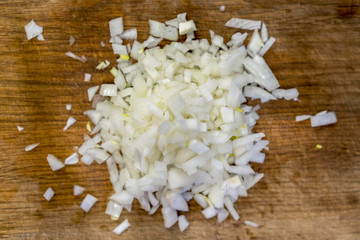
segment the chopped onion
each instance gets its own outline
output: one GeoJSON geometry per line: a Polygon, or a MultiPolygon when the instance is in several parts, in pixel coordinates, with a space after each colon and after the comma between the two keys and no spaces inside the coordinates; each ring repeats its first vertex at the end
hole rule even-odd
{"type": "Polygon", "coordinates": [[[64,167],[65,167],[64,163],[58,159],[58,158],[51,154],[48,154],[47,159],[48,162],[52,170],[52,171],[56,171],[64,167]]]}
{"type": "Polygon", "coordinates": [[[310,119],[311,123],[311,127],[316,127],[333,124],[337,122],[337,118],[335,112],[327,112],[327,113],[319,115],[312,116],[310,119]]]}
{"type": "Polygon", "coordinates": [[[77,196],[81,195],[85,190],[85,188],[78,185],[74,185],[73,188],[74,195],[77,196]]]}
{"type": "Polygon", "coordinates": [[[71,52],[66,52],[65,55],[74,59],[78,60],[82,62],[86,62],[87,60],[84,56],[80,57],[79,57],[73,53],[71,52]]]}
{"type": "Polygon", "coordinates": [[[224,5],[220,6],[220,10],[219,8],[220,12],[224,12],[225,10],[225,6],[224,5]]]}
{"type": "Polygon", "coordinates": [[[36,24],[34,20],[32,20],[25,26],[26,36],[27,34],[27,39],[29,40],[42,34],[44,28],[36,24]]]}
{"type": "Polygon", "coordinates": [[[122,34],[124,30],[123,21],[122,17],[118,17],[120,18],[116,18],[109,21],[110,35],[111,37],[122,34]]]}
{"type": "Polygon", "coordinates": [[[37,37],[37,40],[42,41],[44,41],[45,40],[43,35],[41,34],[40,33],[37,37]]]}
{"type": "Polygon", "coordinates": [[[25,151],[27,151],[25,152],[33,150],[35,148],[41,144],[39,143],[36,143],[28,145],[25,147],[25,151]]]}
{"type": "Polygon", "coordinates": [[[105,96],[116,96],[117,92],[117,86],[114,84],[102,84],[100,90],[100,95],[105,96]]]}
{"type": "Polygon", "coordinates": [[[103,41],[101,41],[100,44],[102,47],[105,47],[105,42],[103,41]]]}
{"type": "Polygon", "coordinates": [[[67,121],[66,125],[63,129],[63,131],[65,131],[76,122],[76,119],[72,117],[69,117],[67,121]]]}
{"type": "Polygon", "coordinates": [[[296,122],[303,121],[311,118],[313,116],[311,115],[299,115],[297,116],[296,117],[296,122]]]}
{"type": "Polygon", "coordinates": [[[181,232],[182,232],[187,229],[190,224],[187,220],[185,216],[186,215],[180,215],[178,219],[178,225],[181,232]]]}
{"type": "Polygon", "coordinates": [[[86,213],[89,212],[89,211],[97,201],[97,198],[90,194],[87,194],[85,198],[83,200],[80,206],[86,213]]]}
{"type": "Polygon", "coordinates": [[[173,41],[177,41],[178,39],[178,33],[177,29],[171,26],[167,26],[163,23],[158,22],[153,20],[149,20],[150,30],[150,34],[154,36],[154,37],[158,37],[166,39],[173,41]]]}
{"type": "Polygon", "coordinates": [[[18,131],[20,132],[24,130],[24,127],[20,126],[17,126],[18,131]]]}
{"type": "Polygon", "coordinates": [[[46,200],[49,201],[51,200],[55,193],[51,187],[49,187],[43,195],[46,200]]]}
{"type": "Polygon", "coordinates": [[[244,221],[245,225],[253,227],[258,228],[260,225],[254,222],[247,220],[244,221]]]}
{"type": "Polygon", "coordinates": [[[258,53],[259,56],[263,56],[272,46],[275,42],[276,39],[272,37],[269,37],[271,38],[267,40],[264,45],[260,50],[258,53]]]}
{"type": "Polygon", "coordinates": [[[105,213],[113,217],[118,218],[120,217],[123,207],[119,204],[111,200],[110,200],[107,205],[107,207],[105,213]]]}
{"type": "Polygon", "coordinates": [[[69,43],[71,47],[74,43],[75,41],[75,39],[71,34],[70,36],[69,43]]]}
{"type": "Polygon", "coordinates": [[[65,165],[73,165],[77,163],[78,163],[79,159],[78,155],[76,154],[78,153],[73,153],[73,154],[69,156],[69,157],[65,159],[65,165]]]}
{"type": "Polygon", "coordinates": [[[260,29],[261,25],[261,21],[257,21],[245,19],[237,18],[232,18],[226,22],[225,26],[229,27],[242,29],[247,30],[253,30],[260,29]]]}
{"type": "Polygon", "coordinates": [[[70,111],[72,108],[72,104],[66,104],[66,110],[70,111]]]}
{"type": "Polygon", "coordinates": [[[114,229],[113,232],[118,235],[125,231],[127,229],[131,226],[129,222],[128,223],[128,219],[125,220],[114,229]]]}
{"type": "Polygon", "coordinates": [[[179,34],[182,35],[189,33],[187,32],[192,32],[197,30],[194,22],[192,21],[194,20],[189,20],[191,21],[181,22],[179,24],[179,34]]]}
{"type": "Polygon", "coordinates": [[[202,213],[205,217],[207,219],[211,218],[217,215],[218,214],[218,210],[210,206],[208,207],[202,211],[202,213]]]}
{"type": "Polygon", "coordinates": [[[125,30],[121,35],[120,33],[120,37],[123,39],[130,40],[136,40],[137,38],[137,30],[136,28],[132,28],[127,30],[125,30]]]}
{"type": "Polygon", "coordinates": [[[84,82],[90,82],[91,78],[91,74],[87,73],[85,73],[84,82]]]}
{"type": "Polygon", "coordinates": [[[96,86],[88,88],[87,93],[88,93],[88,97],[89,101],[93,101],[92,100],[99,88],[99,86],[96,86]]]}

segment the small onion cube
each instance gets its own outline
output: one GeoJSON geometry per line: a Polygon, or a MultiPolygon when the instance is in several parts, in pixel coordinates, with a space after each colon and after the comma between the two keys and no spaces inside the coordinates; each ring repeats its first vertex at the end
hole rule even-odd
{"type": "Polygon", "coordinates": [[[90,82],[91,78],[91,74],[87,73],[85,73],[84,80],[84,82],[90,82]]]}
{"type": "Polygon", "coordinates": [[[89,101],[93,101],[92,100],[99,88],[99,86],[96,86],[88,88],[87,93],[88,93],[88,97],[89,101]]]}
{"type": "Polygon", "coordinates": [[[261,21],[257,21],[245,19],[237,18],[232,18],[226,22],[225,26],[229,27],[242,29],[247,30],[251,30],[260,29],[261,25],[261,21]]]}
{"type": "Polygon", "coordinates": [[[117,92],[117,86],[114,84],[102,84],[100,90],[100,95],[105,96],[116,96],[117,92]]]}
{"type": "Polygon", "coordinates": [[[311,127],[319,127],[321,126],[333,124],[337,122],[337,118],[335,112],[327,112],[327,113],[320,115],[316,115],[311,117],[310,119],[311,123],[311,127]]]}
{"type": "Polygon", "coordinates": [[[46,200],[49,201],[50,201],[52,197],[53,197],[55,193],[51,187],[49,187],[43,195],[46,200]]]}
{"type": "Polygon", "coordinates": [[[295,118],[296,122],[297,122],[306,120],[311,118],[313,116],[311,115],[300,115],[296,116],[296,120],[295,118]]]}
{"type": "Polygon", "coordinates": [[[86,213],[89,212],[89,211],[97,201],[97,198],[90,194],[87,194],[83,201],[82,202],[80,206],[86,213]]]}
{"type": "Polygon", "coordinates": [[[59,160],[58,158],[51,154],[48,154],[47,159],[48,162],[50,166],[53,171],[56,171],[64,167],[65,167],[64,163],[59,160]]]}
{"type": "Polygon", "coordinates": [[[122,17],[118,17],[120,18],[116,18],[109,21],[110,35],[111,37],[122,34],[124,30],[123,20],[122,17]]]}
{"type": "Polygon", "coordinates": [[[70,111],[72,108],[72,104],[66,104],[66,110],[70,111]]]}
{"type": "Polygon", "coordinates": [[[20,132],[24,130],[24,127],[20,126],[17,126],[18,131],[20,132]]]}
{"type": "Polygon", "coordinates": [[[114,229],[113,232],[118,235],[119,235],[131,226],[129,222],[128,223],[128,219],[125,220],[114,229]]]}
{"type": "Polygon", "coordinates": [[[178,225],[181,232],[182,232],[187,229],[190,224],[187,220],[185,216],[186,215],[180,215],[178,219],[178,225]]]}
{"type": "Polygon", "coordinates": [[[78,185],[74,185],[73,188],[73,192],[75,196],[78,196],[82,194],[85,190],[85,188],[78,185]]]}
{"type": "Polygon", "coordinates": [[[69,156],[69,157],[65,159],[65,165],[73,165],[77,163],[78,163],[79,159],[78,155],[77,153],[73,153],[73,154],[69,156]]]}

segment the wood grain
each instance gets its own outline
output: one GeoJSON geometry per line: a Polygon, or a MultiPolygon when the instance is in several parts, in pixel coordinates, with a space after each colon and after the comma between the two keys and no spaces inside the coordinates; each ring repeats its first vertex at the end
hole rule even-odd
{"type": "Polygon", "coordinates": [[[126,28],[137,27],[141,41],[148,36],[148,18],[165,21],[184,11],[196,22],[199,30],[196,34],[198,38],[209,38],[208,29],[212,30],[228,39],[236,30],[223,27],[229,17],[240,17],[266,21],[270,35],[277,39],[275,46],[266,54],[265,58],[284,88],[297,87],[300,93],[301,102],[279,101],[263,104],[256,131],[264,131],[271,145],[264,165],[255,166],[258,171],[265,173],[264,179],[251,190],[248,197],[239,199],[236,206],[242,218],[237,222],[231,219],[217,225],[215,218],[206,221],[193,201],[190,206],[191,211],[186,215],[191,224],[187,232],[181,233],[176,226],[165,230],[160,212],[150,217],[136,203],[131,213],[124,212],[120,220],[128,218],[132,226],[119,239],[312,239],[360,239],[360,148],[359,144],[360,108],[360,32],[359,1],[343,0],[303,1],[246,1],[240,0],[218,1],[196,0],[169,1],[159,0],[155,1],[51,0],[1,0],[0,6],[0,239],[112,239],[116,237],[111,231],[119,223],[110,220],[104,213],[107,199],[112,191],[109,181],[106,166],[77,164],[57,172],[51,171],[46,161],[46,155],[50,152],[63,159],[71,154],[73,147],[81,145],[87,119],[81,114],[91,106],[87,101],[86,90],[91,85],[112,81],[110,74],[94,71],[99,60],[109,59],[114,64],[115,58],[108,43],[108,20],[123,15],[126,28]],[[326,109],[335,111],[338,117],[338,124],[312,129],[307,122],[295,123],[295,115],[312,114],[326,109]],[[87,215],[78,207],[84,196],[76,197],[72,195],[73,183],[87,187],[85,191],[98,197],[99,201],[87,215]],[[45,41],[27,40],[23,26],[32,19],[44,28],[45,41]],[[78,62],[65,56],[66,50],[85,56],[90,60],[85,63],[78,62]],[[47,202],[42,195],[49,186],[57,192],[51,201],[47,202]],[[79,121],[67,131],[61,131],[70,115],[79,121]],[[258,229],[247,227],[242,222],[246,219],[262,224],[258,229]],[[40,146],[31,152],[25,153],[24,146],[41,141],[40,146]],[[83,83],[84,72],[94,75],[90,83],[83,83]],[[69,46],[70,34],[77,40],[73,46],[69,46]],[[64,108],[67,103],[73,104],[73,109],[69,112],[64,108]],[[16,131],[17,124],[26,127],[23,132],[16,131]],[[221,4],[227,6],[224,14],[219,11],[221,4]],[[103,49],[100,45],[101,39],[107,43],[103,49]],[[315,148],[316,143],[324,146],[321,150],[315,148]]]}

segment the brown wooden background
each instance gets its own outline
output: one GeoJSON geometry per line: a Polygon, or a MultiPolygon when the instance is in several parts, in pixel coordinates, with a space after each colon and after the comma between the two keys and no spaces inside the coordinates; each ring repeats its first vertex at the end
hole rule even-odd
{"type": "Polygon", "coordinates": [[[0,0],[0,239],[248,239],[360,239],[360,129],[360,32],[359,1],[344,0],[304,1],[251,1],[239,0],[219,1],[193,0],[173,1],[149,0],[144,1],[120,0],[116,1],[98,0],[0,0]],[[118,237],[111,232],[120,221],[113,222],[104,213],[108,196],[112,190],[105,165],[92,164],[90,168],[83,164],[67,167],[60,171],[52,172],[47,164],[46,155],[52,153],[63,159],[71,154],[73,146],[81,145],[87,119],[81,113],[90,107],[85,90],[92,85],[112,81],[111,74],[95,71],[95,67],[99,60],[109,59],[114,65],[115,59],[109,43],[108,20],[123,15],[125,28],[137,27],[140,41],[148,36],[148,18],[163,21],[174,18],[177,13],[185,12],[195,21],[199,30],[196,34],[198,38],[209,38],[209,28],[228,39],[236,30],[223,27],[229,17],[240,17],[266,21],[270,35],[277,39],[275,46],[264,56],[284,88],[298,87],[301,102],[279,101],[263,104],[256,130],[265,132],[271,146],[265,164],[256,167],[266,177],[250,191],[248,198],[239,199],[236,206],[242,218],[237,222],[230,219],[219,225],[215,219],[205,220],[198,207],[192,201],[187,217],[191,224],[187,232],[181,233],[176,226],[170,229],[164,229],[160,211],[153,216],[149,216],[135,203],[132,213],[124,212],[120,220],[128,218],[133,227],[118,237]],[[325,109],[335,111],[338,117],[338,124],[326,127],[311,128],[309,122],[295,123],[295,116],[301,114],[314,114],[325,109]],[[85,186],[87,191],[100,199],[87,215],[78,207],[85,195],[78,197],[72,196],[73,183],[85,186]],[[28,41],[23,27],[32,19],[44,28],[44,43],[35,39],[28,41]],[[86,56],[89,61],[83,64],[63,55],[67,51],[86,56]],[[41,196],[49,186],[57,193],[49,203],[41,196]],[[67,131],[61,131],[70,115],[79,121],[67,131]],[[244,219],[252,220],[263,225],[257,229],[248,227],[243,224],[244,219]],[[24,146],[41,141],[40,147],[25,154],[24,146]],[[90,83],[83,83],[84,72],[94,74],[90,83]],[[70,34],[76,38],[75,44],[69,47],[70,34]],[[69,112],[64,108],[67,103],[73,104],[73,109],[69,112]],[[23,132],[16,131],[17,124],[26,127],[23,132]],[[224,14],[219,11],[221,4],[227,6],[224,14]],[[107,43],[104,49],[99,44],[102,39],[107,43]],[[316,143],[324,146],[321,150],[315,148],[316,143]]]}

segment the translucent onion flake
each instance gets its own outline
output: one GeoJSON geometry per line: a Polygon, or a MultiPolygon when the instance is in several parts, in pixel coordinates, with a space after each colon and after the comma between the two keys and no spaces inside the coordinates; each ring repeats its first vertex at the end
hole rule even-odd
{"type": "Polygon", "coordinates": [[[55,193],[51,187],[49,187],[43,195],[46,200],[49,201],[50,201],[52,197],[53,197],[55,193]]]}
{"type": "Polygon", "coordinates": [[[113,232],[118,235],[120,234],[130,227],[130,224],[127,219],[125,220],[114,229],[113,232]]]}
{"type": "Polygon", "coordinates": [[[25,147],[25,151],[30,151],[34,149],[35,148],[41,144],[39,143],[35,143],[33,144],[28,145],[25,147]]]}
{"type": "Polygon", "coordinates": [[[73,192],[75,196],[78,196],[82,194],[85,190],[85,188],[78,185],[74,185],[73,188],[73,192]]]}
{"type": "Polygon", "coordinates": [[[64,167],[65,166],[63,162],[58,159],[58,158],[51,154],[48,154],[47,159],[48,162],[50,166],[53,171],[56,171],[64,167]]]}
{"type": "Polygon", "coordinates": [[[90,211],[90,210],[97,201],[97,198],[90,194],[87,194],[83,201],[82,202],[80,206],[86,213],[90,211]]]}
{"type": "Polygon", "coordinates": [[[76,122],[76,119],[72,117],[69,117],[65,126],[63,129],[63,131],[65,131],[76,122]]]}
{"type": "Polygon", "coordinates": [[[25,26],[26,36],[27,34],[27,39],[29,40],[42,34],[44,28],[36,24],[34,20],[32,20],[25,26]]]}

